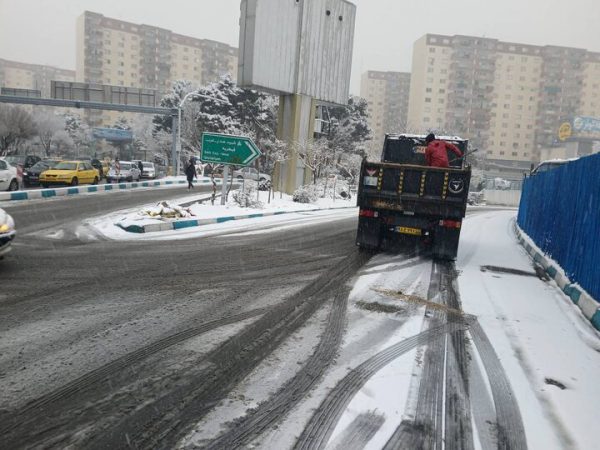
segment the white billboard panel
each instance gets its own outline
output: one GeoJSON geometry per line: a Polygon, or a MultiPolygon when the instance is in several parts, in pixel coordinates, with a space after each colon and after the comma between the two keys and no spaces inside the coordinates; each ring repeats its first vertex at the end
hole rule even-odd
{"type": "Polygon", "coordinates": [[[301,94],[310,96],[322,101],[343,104],[348,102],[356,10],[356,6],[346,0],[242,0],[241,7],[238,83],[242,86],[262,89],[284,94],[301,94]]]}

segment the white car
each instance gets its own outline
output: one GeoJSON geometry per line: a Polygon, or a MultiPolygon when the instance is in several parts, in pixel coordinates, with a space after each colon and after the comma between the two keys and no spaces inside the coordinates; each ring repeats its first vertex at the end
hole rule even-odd
{"type": "Polygon", "coordinates": [[[11,250],[11,243],[16,233],[14,221],[10,215],[0,208],[0,260],[11,250]]]}
{"type": "Polygon", "coordinates": [[[141,177],[141,173],[137,165],[131,162],[127,161],[121,161],[118,169],[115,164],[112,165],[106,177],[106,182],[108,183],[124,181],[132,182],[133,181],[139,181],[141,177]]]}
{"type": "Polygon", "coordinates": [[[0,191],[17,191],[19,188],[18,176],[18,172],[17,168],[13,166],[6,161],[0,158],[0,191]]]}
{"type": "Polygon", "coordinates": [[[268,175],[263,173],[259,173],[257,169],[249,167],[246,167],[239,170],[234,171],[233,176],[239,180],[245,179],[249,179],[255,181],[260,181],[262,182],[271,181],[271,177],[268,175]]]}
{"type": "Polygon", "coordinates": [[[142,178],[156,179],[157,175],[156,170],[154,163],[150,162],[144,162],[146,161],[142,162],[143,168],[143,173],[141,174],[142,178]]]}

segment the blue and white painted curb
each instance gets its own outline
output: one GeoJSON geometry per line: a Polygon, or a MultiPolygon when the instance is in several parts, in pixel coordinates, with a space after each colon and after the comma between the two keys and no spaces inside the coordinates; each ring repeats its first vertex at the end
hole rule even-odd
{"type": "Polygon", "coordinates": [[[202,219],[182,220],[142,225],[129,225],[125,226],[119,223],[114,224],[127,232],[136,233],[146,233],[168,231],[178,230],[182,229],[222,223],[237,220],[250,219],[296,213],[304,213],[335,210],[350,209],[356,208],[356,206],[347,206],[345,207],[337,207],[317,209],[310,209],[283,211],[278,211],[252,214],[235,216],[230,216],[207,219],[202,219]]]}
{"type": "MultiPolygon", "coordinates": [[[[187,184],[187,180],[164,180],[160,181],[144,181],[124,183],[93,185],[59,188],[44,189],[25,191],[0,192],[0,201],[14,201],[49,198],[101,192],[119,191],[124,190],[140,188],[148,188],[177,185],[183,185],[187,184]]],[[[204,185],[211,184],[211,180],[198,180],[194,183],[204,185]]],[[[220,184],[220,180],[216,183],[220,184]]]]}
{"type": "Polygon", "coordinates": [[[579,308],[583,314],[592,324],[596,330],[600,331],[600,303],[597,301],[586,292],[567,278],[558,267],[543,254],[540,249],[530,243],[531,239],[527,235],[515,222],[514,226],[517,238],[521,244],[532,258],[537,263],[543,268],[550,278],[554,280],[558,286],[579,308]]]}

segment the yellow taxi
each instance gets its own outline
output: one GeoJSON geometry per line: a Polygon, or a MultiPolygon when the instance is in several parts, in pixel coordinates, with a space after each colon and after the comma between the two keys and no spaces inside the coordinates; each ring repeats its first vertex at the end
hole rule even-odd
{"type": "Polygon", "coordinates": [[[99,181],[99,173],[96,169],[92,167],[91,163],[86,161],[62,161],[53,168],[45,171],[40,174],[39,183],[46,188],[52,185],[65,185],[76,186],[80,184],[97,184],[99,181]]]}

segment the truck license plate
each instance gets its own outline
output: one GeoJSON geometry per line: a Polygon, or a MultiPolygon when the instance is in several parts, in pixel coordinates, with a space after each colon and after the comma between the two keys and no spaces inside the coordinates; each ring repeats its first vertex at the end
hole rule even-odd
{"type": "Polygon", "coordinates": [[[396,227],[396,232],[404,234],[419,236],[423,235],[422,234],[422,230],[417,228],[403,227],[396,227]]]}
{"type": "Polygon", "coordinates": [[[378,179],[377,177],[365,176],[364,179],[364,185],[369,186],[377,186],[378,184],[378,179]]]}

